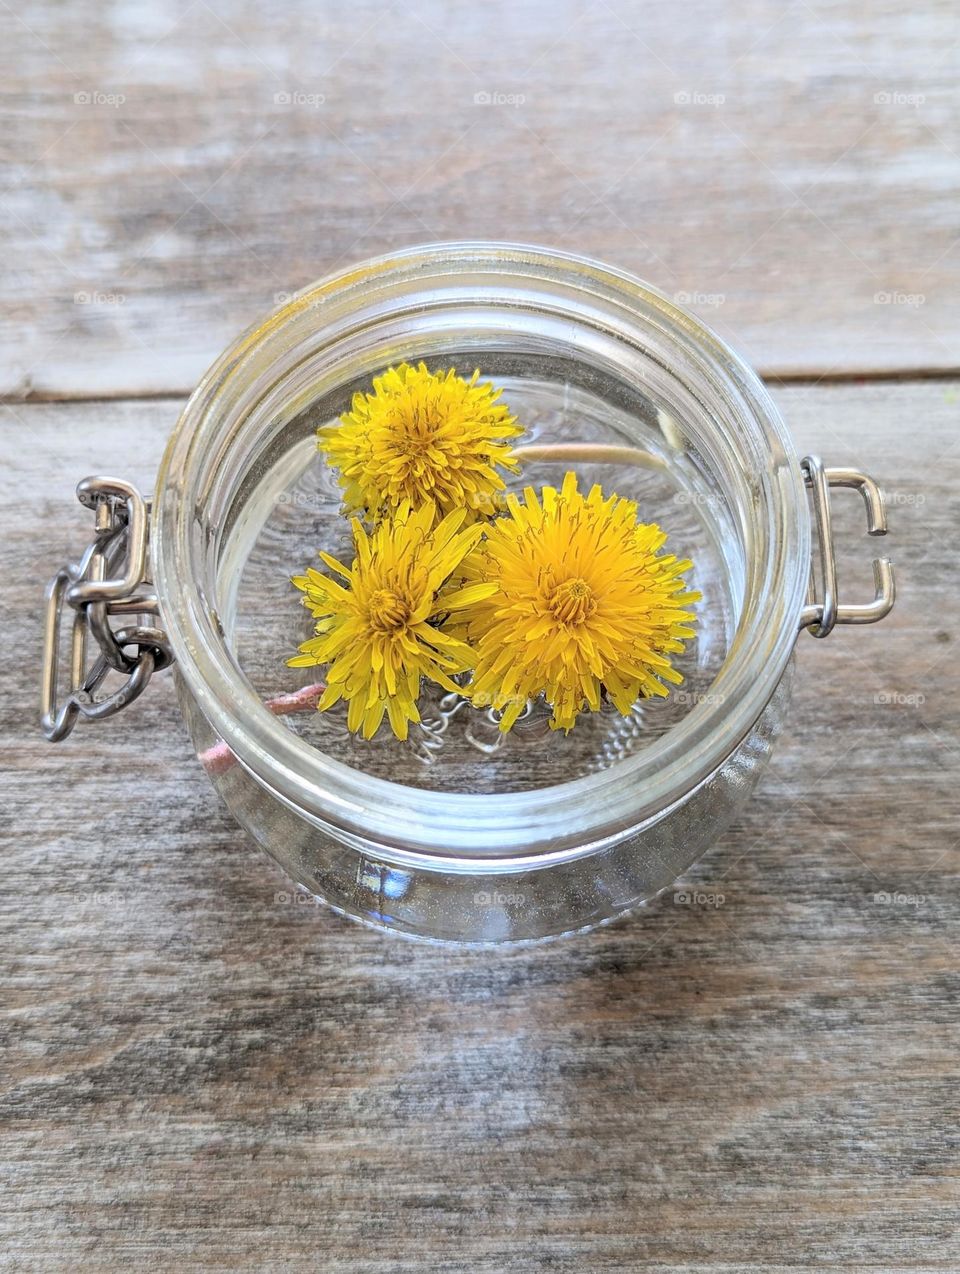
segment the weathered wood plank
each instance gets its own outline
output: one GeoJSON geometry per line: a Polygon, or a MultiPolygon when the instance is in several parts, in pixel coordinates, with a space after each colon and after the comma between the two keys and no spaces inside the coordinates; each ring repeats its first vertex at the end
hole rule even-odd
{"type": "Polygon", "coordinates": [[[0,230],[7,270],[0,284],[0,393],[24,397],[187,392],[218,351],[280,296],[339,265],[417,241],[471,237],[527,240],[582,251],[636,272],[703,313],[767,373],[949,368],[958,365],[958,53],[952,4],[862,6],[847,0],[791,6],[760,0],[725,7],[699,2],[682,9],[559,0],[545,17],[543,7],[419,0],[389,9],[372,0],[341,6],[178,3],[163,7],[44,2],[10,15],[0,57],[7,106],[0,230]]]}
{"type": "MultiPolygon", "coordinates": [[[[388,940],[307,905],[277,902],[287,883],[222,812],[190,752],[167,679],[159,678],[136,708],[51,750],[35,726],[40,583],[87,529],[71,493],[76,476],[102,467],[148,481],[177,403],[23,405],[2,411],[0,453],[8,479],[0,493],[7,630],[0,715],[6,878],[0,909],[4,977],[2,1148],[8,1268],[88,1271],[117,1268],[495,1271],[673,1269],[701,1274],[796,1269],[952,1271],[960,1267],[958,1118],[957,830],[957,558],[960,383],[792,388],[777,393],[801,444],[879,474],[893,496],[891,549],[899,569],[901,605],[885,626],[800,642],[795,715],[769,775],[737,826],[690,875],[690,887],[725,897],[721,906],[675,904],[671,894],[636,917],[575,941],[499,955],[459,954],[388,940]],[[921,896],[916,904],[875,902],[878,893],[921,896]]],[[[862,511],[852,495],[842,523],[859,534],[862,511]]],[[[855,554],[867,588],[867,542],[855,554]]]]}

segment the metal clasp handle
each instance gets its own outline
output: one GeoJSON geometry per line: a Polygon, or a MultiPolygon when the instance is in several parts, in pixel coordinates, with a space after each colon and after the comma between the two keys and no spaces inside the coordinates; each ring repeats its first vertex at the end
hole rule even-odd
{"type": "Polygon", "coordinates": [[[150,505],[132,484],[115,478],[89,477],[77,484],[77,499],[95,513],[95,537],[79,561],[62,566],[46,588],[43,673],[41,703],[43,733],[49,741],[59,741],[69,734],[80,716],[98,721],[112,715],[140,696],[154,672],[169,666],[174,660],[165,633],[152,619],[158,612],[157,598],[146,576],[150,505]],[[62,703],[58,701],[61,631],[67,606],[72,609],[69,690],[62,703]],[[112,694],[97,694],[111,669],[125,675],[125,681],[112,694]],[[90,667],[87,663],[87,639],[92,633],[100,652],[90,667]],[[111,615],[133,615],[134,624],[114,630],[111,615]]]}
{"type": "Polygon", "coordinates": [[[893,567],[888,557],[873,559],[875,598],[869,603],[841,604],[838,595],[836,559],[832,532],[830,488],[845,487],[859,490],[865,502],[868,535],[879,536],[888,533],[883,495],[879,487],[869,476],[850,468],[825,468],[819,456],[809,455],[800,462],[807,489],[811,491],[817,527],[820,559],[820,586],[818,591],[813,561],[806,605],[801,613],[800,628],[807,628],[815,638],[827,637],[836,624],[867,624],[879,622],[889,614],[895,603],[895,583],[893,567]]]}

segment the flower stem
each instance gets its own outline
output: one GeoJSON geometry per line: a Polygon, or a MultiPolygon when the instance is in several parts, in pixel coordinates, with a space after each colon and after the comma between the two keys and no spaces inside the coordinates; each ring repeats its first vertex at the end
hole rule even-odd
{"type": "Polygon", "coordinates": [[[559,443],[555,444],[532,444],[513,448],[513,454],[518,460],[532,462],[543,461],[617,464],[623,464],[646,468],[662,470],[667,468],[665,459],[651,452],[629,446],[593,443],[559,443]]]}
{"type": "MultiPolygon", "coordinates": [[[[302,688],[296,691],[280,695],[265,701],[265,706],[276,715],[286,715],[315,709],[318,701],[325,688],[324,683],[316,683],[302,688]]],[[[236,761],[236,757],[224,741],[220,741],[198,755],[200,761],[209,774],[221,774],[230,769],[236,761]]]]}

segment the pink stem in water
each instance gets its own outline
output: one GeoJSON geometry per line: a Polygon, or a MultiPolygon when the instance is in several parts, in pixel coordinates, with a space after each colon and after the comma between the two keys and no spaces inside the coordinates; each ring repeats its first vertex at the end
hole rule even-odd
{"type": "MultiPolygon", "coordinates": [[[[316,683],[290,693],[280,695],[265,701],[265,706],[276,715],[281,716],[315,709],[326,686],[322,683],[316,683]]],[[[199,761],[211,775],[221,774],[231,768],[236,761],[235,755],[225,742],[221,741],[199,754],[199,761]]]]}

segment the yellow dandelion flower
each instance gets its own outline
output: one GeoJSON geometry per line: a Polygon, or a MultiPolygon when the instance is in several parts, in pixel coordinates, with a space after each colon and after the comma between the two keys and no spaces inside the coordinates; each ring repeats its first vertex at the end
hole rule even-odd
{"type": "Polygon", "coordinates": [[[448,579],[483,534],[480,524],[462,529],[467,511],[455,510],[436,524],[436,511],[430,503],[415,510],[406,502],[369,535],[359,521],[353,520],[355,559],[349,568],[322,551],[318,556],[344,583],[311,568],[291,581],[304,593],[303,602],[317,620],[315,636],[300,646],[300,653],[288,661],[290,666],[327,665],[326,688],[317,705],[322,712],[344,698],[348,703],[347,728],[372,738],[386,714],[396,737],[406,739],[409,722],[420,721],[417,702],[424,677],[455,693],[461,689],[450,676],[473,667],[473,654],[463,641],[441,630],[439,620],[494,591],[481,583],[450,589],[448,579]]]}
{"type": "Polygon", "coordinates": [[[551,726],[569,731],[582,709],[600,710],[602,691],[625,716],[639,696],[667,695],[666,684],[683,681],[667,656],[683,651],[683,641],[693,636],[691,606],[701,595],[687,590],[681,576],[692,564],[659,552],[667,537],[655,524],[638,524],[636,503],[592,488],[586,497],[578,491],[576,474],[567,472],[560,491],[546,486],[541,499],[528,487],[523,503],[514,494],[507,497],[508,512],[489,526],[486,539],[464,563],[461,575],[468,587],[479,581],[495,581],[496,589],[456,615],[458,632],[476,651],[475,673],[469,689],[474,703],[491,705],[502,711],[501,730],[509,730],[528,699],[543,694],[552,711],[551,726]]]}
{"type": "Polygon", "coordinates": [[[499,403],[500,391],[479,380],[479,370],[468,381],[451,370],[430,373],[422,362],[415,368],[405,363],[389,369],[372,383],[374,392],[354,395],[351,411],[342,416],[339,424],[318,429],[318,445],[330,466],[338,470],[347,509],[375,519],[408,501],[414,508],[432,500],[442,515],[463,506],[472,518],[495,512],[495,498],[505,485],[497,469],[517,470],[509,440],[523,433],[505,404],[499,403]]]}

